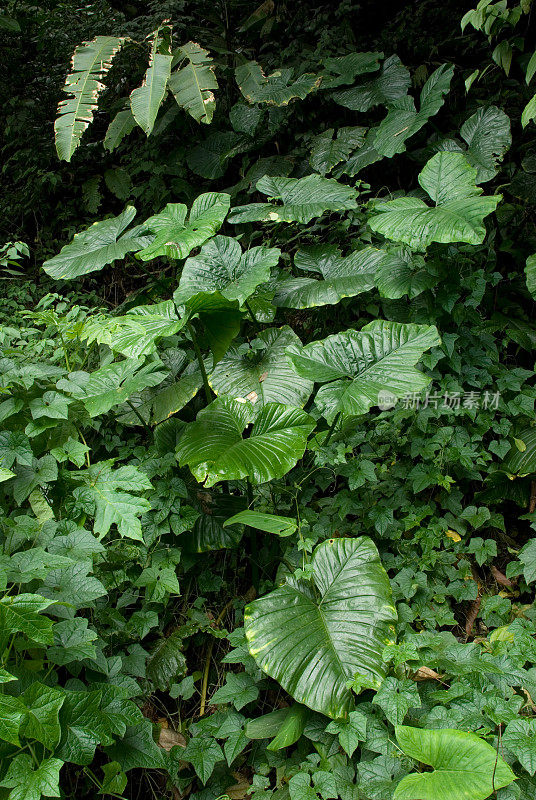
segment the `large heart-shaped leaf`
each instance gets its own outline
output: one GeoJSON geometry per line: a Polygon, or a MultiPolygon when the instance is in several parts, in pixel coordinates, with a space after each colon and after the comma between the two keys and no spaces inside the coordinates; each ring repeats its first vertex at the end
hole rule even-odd
{"type": "Polygon", "coordinates": [[[127,357],[135,359],[154,352],[156,348],[156,342],[159,338],[173,335],[185,324],[185,320],[179,320],[173,301],[165,301],[161,303],[136,307],[129,310],[128,314],[117,317],[109,317],[102,315],[87,318],[78,337],[90,344],[94,342],[107,345],[115,352],[121,353],[127,357]]]}
{"type": "Polygon", "coordinates": [[[142,260],[147,261],[163,255],[170,258],[179,259],[186,258],[193,248],[200,246],[208,239],[215,234],[223,222],[228,211],[230,203],[230,196],[224,193],[216,193],[212,192],[198,196],[192,206],[188,220],[186,221],[187,208],[184,204],[176,203],[168,203],[164,210],[158,214],[151,217],[145,222],[144,227],[156,235],[153,241],[137,255],[142,260]]]}
{"type": "Polygon", "coordinates": [[[347,159],[352,151],[364,144],[367,129],[362,127],[343,127],[338,129],[336,136],[333,139],[334,129],[330,128],[317,136],[313,139],[310,160],[311,167],[323,176],[329,173],[337,164],[347,159]]]}
{"type": "Polygon", "coordinates": [[[196,43],[191,41],[179,48],[177,55],[181,62],[189,61],[172,74],[168,82],[169,87],[179,105],[183,108],[198,122],[210,124],[216,106],[213,90],[219,88],[214,72],[213,61],[206,50],[196,43]]]}
{"type": "Polygon", "coordinates": [[[320,76],[313,74],[303,74],[294,79],[294,70],[290,68],[281,68],[266,76],[258,62],[252,61],[236,68],[235,73],[237,83],[242,94],[249,103],[263,103],[278,106],[288,105],[291,99],[296,98],[303,99],[320,84],[320,76]]]}
{"type": "Polygon", "coordinates": [[[269,403],[263,407],[256,418],[252,404],[225,399],[217,399],[198,414],[196,421],[187,426],[177,445],[177,457],[181,466],[188,465],[197,480],[209,487],[222,480],[235,480],[249,477],[259,484],[281,477],[289,471],[303,454],[308,436],[315,426],[314,420],[302,410],[277,403],[269,403]],[[245,429],[252,424],[251,432],[246,438],[243,434],[245,429]]]}
{"type": "Polygon", "coordinates": [[[91,418],[105,413],[115,406],[125,402],[132,395],[147,387],[159,385],[165,378],[167,373],[157,371],[158,365],[154,363],[144,364],[141,360],[131,359],[106,365],[91,373],[80,371],[70,373],[67,378],[58,381],[57,387],[82,401],[91,418]]]}
{"type": "Polygon", "coordinates": [[[376,248],[368,247],[355,251],[344,257],[335,245],[316,245],[298,251],[294,259],[294,264],[298,269],[321,273],[323,280],[311,277],[291,278],[278,284],[274,298],[275,306],[302,309],[337,303],[344,297],[351,297],[372,289],[375,284],[375,273],[384,256],[383,252],[376,248]]]}
{"type": "Polygon", "coordinates": [[[286,348],[292,344],[300,346],[301,342],[296,334],[287,325],[280,329],[272,328],[261,332],[258,337],[250,343],[231,347],[216,367],[209,379],[212,387],[218,395],[225,395],[234,398],[247,398],[254,404],[264,405],[271,402],[277,402],[295,406],[303,406],[311,394],[313,383],[309,379],[299,376],[285,357],[286,348]]]}
{"type": "Polygon", "coordinates": [[[325,70],[322,76],[321,89],[335,88],[341,85],[350,84],[354,82],[356,77],[360,75],[377,71],[380,66],[379,60],[385,55],[381,52],[353,52],[344,56],[336,57],[328,57],[323,60],[325,70]]]}
{"type": "Polygon", "coordinates": [[[224,236],[216,236],[205,244],[198,255],[187,259],[184,265],[178,288],[174,295],[175,303],[181,305],[197,294],[211,294],[218,291],[227,300],[237,300],[242,304],[254,291],[256,287],[270,279],[270,268],[277,265],[280,255],[279,248],[254,247],[243,253],[239,243],[235,239],[224,236]]]}
{"type": "Polygon", "coordinates": [[[289,577],[284,585],[248,605],[245,611],[245,629],[250,651],[259,666],[299,702],[332,718],[345,718],[354,706],[352,693],[346,684],[358,673],[367,677],[378,687],[385,674],[381,655],[386,643],[393,637],[396,618],[388,576],[381,564],[376,546],[367,536],[353,539],[329,539],[317,547],[312,558],[312,584],[289,577]]]}
{"type": "Polygon", "coordinates": [[[452,729],[429,730],[398,725],[395,730],[399,744],[406,754],[417,761],[434,767],[434,771],[413,773],[403,778],[398,785],[394,793],[395,800],[472,800],[484,800],[501,788],[515,780],[515,775],[494,748],[474,734],[452,729]]]}
{"type": "Polygon", "coordinates": [[[377,320],[368,324],[360,331],[349,330],[309,344],[303,347],[292,345],[287,349],[287,354],[299,375],[324,384],[317,393],[315,402],[326,418],[331,421],[336,414],[353,415],[366,413],[372,405],[378,404],[378,393],[383,392],[398,398],[410,392],[420,391],[429,384],[430,379],[414,367],[426,350],[441,343],[435,326],[399,323],[377,320]]]}
{"type": "Polygon", "coordinates": [[[398,299],[406,295],[412,299],[436,284],[438,280],[437,276],[432,267],[427,268],[424,258],[405,247],[398,247],[384,253],[383,257],[377,268],[375,279],[377,287],[381,296],[390,299],[398,299]]]}
{"type": "Polygon", "coordinates": [[[339,104],[354,111],[366,112],[378,104],[389,104],[406,95],[411,85],[411,78],[409,72],[402,64],[398,56],[394,55],[386,59],[378,76],[359,85],[333,94],[334,100],[339,104]]]}
{"type": "Polygon", "coordinates": [[[129,205],[123,213],[116,217],[100,221],[95,223],[87,229],[75,235],[72,242],[62,248],[59,254],[44,262],[43,267],[44,271],[54,279],[73,279],[98,270],[118,259],[124,258],[127,253],[137,251],[146,246],[150,240],[147,236],[142,235],[144,227],[138,226],[123,233],[135,217],[136,209],[129,205]]]}
{"type": "Polygon", "coordinates": [[[481,183],[492,179],[497,173],[497,164],[511,145],[510,119],[502,110],[494,106],[486,108],[479,108],[463,125],[460,130],[460,134],[467,144],[466,151],[455,140],[447,139],[440,143],[439,149],[443,150],[463,152],[469,164],[477,169],[476,183],[481,183]]]}
{"type": "Polygon", "coordinates": [[[444,101],[444,96],[449,90],[454,68],[445,64],[440,67],[432,74],[423,87],[420,97],[420,110],[417,111],[412,97],[408,96],[401,97],[393,102],[386,117],[379,125],[374,141],[374,147],[379,154],[390,158],[406,149],[405,141],[416,133],[425,125],[429,118],[438,112],[444,101]]]}
{"type": "Polygon", "coordinates": [[[315,174],[299,179],[265,176],[256,183],[256,189],[270,198],[281,200],[283,205],[271,203],[256,203],[234,208],[229,217],[229,221],[235,223],[262,221],[277,222],[294,222],[307,223],[314,217],[320,216],[327,211],[343,211],[357,208],[357,191],[332,179],[328,179],[315,174]]]}
{"type": "Polygon", "coordinates": [[[462,153],[440,152],[427,162],[419,177],[419,182],[437,205],[430,207],[421,199],[407,196],[390,201],[377,203],[374,208],[378,213],[369,220],[370,228],[390,239],[405,243],[416,249],[423,249],[433,242],[465,242],[479,245],[484,239],[486,232],[483,222],[485,216],[493,212],[501,199],[502,195],[480,196],[483,190],[475,184],[477,170],[470,166],[462,153]]]}

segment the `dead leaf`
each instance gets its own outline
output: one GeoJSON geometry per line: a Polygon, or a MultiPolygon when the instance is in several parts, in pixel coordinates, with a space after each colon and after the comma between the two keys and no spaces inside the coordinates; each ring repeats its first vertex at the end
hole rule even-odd
{"type": "Polygon", "coordinates": [[[509,579],[501,572],[493,565],[489,568],[495,580],[501,585],[507,587],[513,587],[513,582],[509,579]]]}
{"type": "Polygon", "coordinates": [[[255,391],[251,391],[247,396],[246,394],[246,400],[248,400],[253,404],[257,401],[258,397],[258,395],[255,391]]]}
{"type": "Polygon", "coordinates": [[[418,669],[412,676],[413,680],[418,681],[430,680],[434,680],[441,681],[445,677],[441,675],[434,670],[425,666],[418,669]]]}
{"type": "Polygon", "coordinates": [[[268,375],[268,372],[266,371],[262,373],[259,378],[259,383],[261,383],[265,380],[268,375]]]}
{"type": "Polygon", "coordinates": [[[451,539],[455,542],[457,542],[461,541],[461,536],[455,531],[450,529],[446,531],[446,536],[451,539]]]}
{"type": "Polygon", "coordinates": [[[160,724],[160,730],[158,744],[161,748],[169,752],[175,745],[183,748],[186,747],[186,738],[180,733],[167,726],[168,724],[166,720],[165,723],[160,724]]]}

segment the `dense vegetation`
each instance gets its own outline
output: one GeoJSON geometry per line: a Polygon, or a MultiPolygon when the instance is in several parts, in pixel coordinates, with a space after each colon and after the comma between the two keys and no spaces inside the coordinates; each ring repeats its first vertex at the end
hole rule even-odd
{"type": "Polygon", "coordinates": [[[0,46],[4,60],[0,272],[4,291],[0,311],[0,800],[95,797],[212,800],[532,800],[536,795],[536,444],[534,367],[536,274],[536,33],[530,0],[385,2],[305,2],[226,0],[72,3],[7,1],[0,15],[0,46]]]}

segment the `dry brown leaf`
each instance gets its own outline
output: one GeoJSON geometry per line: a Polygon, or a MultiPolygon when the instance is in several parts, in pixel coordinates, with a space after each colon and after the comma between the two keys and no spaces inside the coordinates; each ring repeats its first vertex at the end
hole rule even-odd
{"type": "Polygon", "coordinates": [[[413,680],[417,681],[432,680],[436,680],[441,681],[444,676],[441,675],[434,670],[425,666],[418,669],[412,676],[413,680]]]}
{"type": "Polygon", "coordinates": [[[160,724],[160,730],[158,744],[161,748],[169,752],[175,745],[183,748],[186,747],[186,738],[180,733],[167,726],[167,720],[165,724],[160,724]]]}

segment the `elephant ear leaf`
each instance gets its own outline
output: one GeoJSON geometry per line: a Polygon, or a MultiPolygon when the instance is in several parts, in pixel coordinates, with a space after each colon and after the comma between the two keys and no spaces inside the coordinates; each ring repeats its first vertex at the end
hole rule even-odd
{"type": "Polygon", "coordinates": [[[148,137],[152,132],[158,111],[165,95],[171,71],[172,57],[170,53],[171,31],[170,26],[164,25],[154,33],[149,64],[142,85],[133,91],[130,96],[130,105],[133,117],[148,137]]]}
{"type": "Polygon", "coordinates": [[[273,222],[293,222],[308,223],[314,217],[320,216],[327,211],[342,211],[355,209],[357,205],[357,190],[333,180],[314,174],[299,179],[263,176],[256,184],[256,189],[274,200],[280,200],[283,204],[276,204],[271,202],[250,204],[233,208],[228,221],[235,223],[262,221],[273,222]]]}
{"type": "Polygon", "coordinates": [[[274,305],[281,307],[302,309],[337,303],[344,297],[352,297],[374,288],[376,271],[385,254],[377,248],[367,247],[354,251],[344,258],[336,247],[329,245],[318,245],[298,250],[293,263],[297,268],[306,271],[319,271],[323,278],[309,277],[290,278],[278,284],[274,298],[274,305]]]}
{"type": "Polygon", "coordinates": [[[435,203],[432,208],[419,198],[407,196],[390,201],[376,203],[375,208],[378,213],[369,219],[369,227],[389,239],[407,244],[414,249],[424,249],[433,242],[447,243],[454,242],[466,242],[470,244],[479,244],[484,240],[486,232],[483,221],[486,216],[494,211],[502,195],[480,196],[483,190],[475,184],[477,170],[469,165],[463,154],[450,152],[440,152],[430,159],[419,175],[419,183],[435,203]]]}
{"type": "Polygon", "coordinates": [[[388,577],[381,564],[376,546],[368,537],[350,539],[329,539],[317,547],[312,558],[312,584],[292,578],[273,592],[249,604],[245,611],[245,630],[250,652],[261,669],[274,679],[300,703],[331,718],[345,718],[354,708],[352,693],[347,684],[358,673],[367,677],[378,688],[385,674],[381,654],[386,644],[393,636],[396,616],[388,577]]]}
{"type": "Polygon", "coordinates": [[[210,294],[218,292],[225,298],[232,301],[237,300],[242,304],[255,290],[257,286],[269,280],[271,268],[277,265],[280,255],[279,248],[253,247],[243,253],[239,243],[235,239],[224,236],[216,236],[202,247],[201,251],[197,256],[189,258],[184,265],[178,288],[174,295],[175,303],[181,305],[197,294],[210,294]]]}
{"type": "Polygon", "coordinates": [[[56,148],[59,158],[69,162],[80,141],[82,135],[93,119],[93,114],[97,107],[98,97],[104,87],[101,80],[111,67],[113,59],[123,44],[124,38],[109,36],[98,36],[91,41],[82,43],[74,52],[72,60],[72,71],[67,77],[63,91],[72,96],[60,102],[58,106],[58,116],[55,122],[55,136],[56,148]]]}
{"type": "Polygon", "coordinates": [[[294,72],[292,68],[281,68],[266,76],[258,62],[252,61],[236,68],[235,75],[237,83],[242,94],[249,103],[262,103],[277,106],[285,106],[294,98],[303,99],[320,84],[321,78],[314,74],[303,74],[296,78],[292,77],[294,72]]]}
{"type": "Polygon", "coordinates": [[[123,213],[116,217],[96,222],[87,229],[75,235],[73,241],[62,248],[59,254],[44,262],[43,267],[44,271],[54,279],[73,279],[98,270],[118,259],[123,259],[128,252],[134,252],[139,250],[149,243],[149,238],[143,235],[143,226],[137,226],[125,232],[127,227],[134,218],[136,211],[134,207],[128,206],[123,213]]]}
{"type": "Polygon", "coordinates": [[[209,192],[198,196],[193,204],[187,221],[186,222],[187,207],[180,203],[168,203],[163,211],[151,217],[145,222],[144,227],[155,235],[154,240],[137,255],[143,262],[161,256],[176,259],[186,258],[193,248],[200,246],[215,234],[222,224],[227,214],[230,204],[230,198],[229,194],[209,192]]]}
{"type": "Polygon", "coordinates": [[[409,71],[404,67],[398,56],[394,55],[386,59],[378,76],[359,85],[346,90],[342,90],[334,93],[333,98],[335,102],[354,111],[365,112],[378,105],[383,104],[388,105],[400,98],[405,96],[411,85],[411,79],[409,71]]]}
{"type": "Polygon", "coordinates": [[[330,336],[325,339],[300,347],[292,344],[286,351],[298,375],[324,384],[317,393],[315,403],[327,420],[331,422],[338,413],[348,416],[366,413],[373,405],[378,404],[379,394],[384,392],[397,399],[411,392],[420,391],[429,384],[430,379],[415,367],[427,349],[440,344],[439,334],[434,326],[401,323],[379,320],[368,324],[360,332],[351,330],[330,336]]]}
{"type": "Polygon", "coordinates": [[[178,105],[183,108],[198,122],[209,124],[212,120],[216,104],[213,91],[219,87],[214,72],[213,62],[207,51],[195,42],[189,42],[179,48],[178,54],[181,61],[189,61],[186,65],[182,66],[172,74],[169,80],[169,87],[178,105]]]}
{"type": "Polygon", "coordinates": [[[249,477],[257,483],[264,483],[286,474],[303,455],[308,437],[315,426],[314,420],[302,410],[278,403],[270,403],[264,406],[256,417],[252,404],[219,398],[198,414],[196,421],[188,425],[178,443],[176,451],[180,466],[188,465],[196,479],[209,487],[222,480],[237,480],[249,477]],[[244,430],[252,425],[248,436],[244,437],[244,430]]]}
{"type": "Polygon", "coordinates": [[[486,108],[480,108],[461,126],[460,133],[468,147],[465,151],[456,140],[448,139],[440,143],[438,149],[449,151],[462,152],[471,166],[477,169],[476,183],[480,183],[491,180],[498,173],[497,165],[511,145],[512,140],[509,117],[501,110],[494,106],[486,108]]]}
{"type": "Polygon", "coordinates": [[[217,394],[234,398],[245,398],[260,406],[274,401],[294,406],[303,406],[308,399],[313,388],[313,382],[306,378],[299,376],[286,358],[285,353],[288,346],[292,344],[300,346],[301,342],[299,338],[289,326],[263,330],[252,343],[231,347],[215,368],[209,379],[212,387],[217,394]]]}
{"type": "Polygon", "coordinates": [[[415,134],[425,125],[429,118],[438,112],[444,101],[444,96],[449,90],[454,68],[445,64],[434,71],[423,87],[420,97],[420,110],[416,110],[414,100],[408,95],[395,100],[389,110],[387,115],[378,127],[374,141],[374,147],[379,154],[390,158],[406,149],[406,140],[415,134]]]}
{"type": "Polygon", "coordinates": [[[423,772],[413,773],[404,777],[397,786],[394,793],[394,800],[413,800],[418,797],[422,800],[484,800],[492,795],[497,790],[508,785],[516,779],[514,773],[492,746],[474,734],[452,729],[429,730],[398,725],[395,730],[398,741],[403,751],[412,758],[435,769],[431,772],[423,772]]]}

